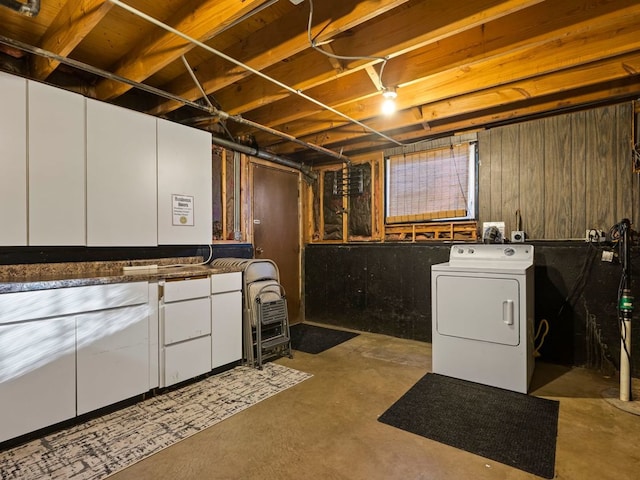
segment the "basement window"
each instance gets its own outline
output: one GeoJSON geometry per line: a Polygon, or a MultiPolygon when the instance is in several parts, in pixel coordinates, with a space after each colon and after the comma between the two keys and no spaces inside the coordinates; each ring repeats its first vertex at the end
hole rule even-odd
{"type": "Polygon", "coordinates": [[[387,224],[418,222],[441,220],[452,220],[475,219],[476,175],[476,142],[466,142],[458,144],[408,153],[399,153],[385,158],[386,192],[385,220],[387,224]]]}

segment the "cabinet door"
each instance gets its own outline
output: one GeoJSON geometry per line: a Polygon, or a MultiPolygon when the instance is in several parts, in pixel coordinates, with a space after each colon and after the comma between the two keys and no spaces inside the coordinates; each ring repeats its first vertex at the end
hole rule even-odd
{"type": "Polygon", "coordinates": [[[156,162],[156,121],[154,117],[90,99],[87,99],[87,246],[157,246],[157,185],[156,162]]]}
{"type": "Polygon", "coordinates": [[[166,387],[195,377],[208,372],[211,370],[211,340],[210,336],[204,336],[202,337],[163,347],[163,354],[164,358],[163,367],[163,375],[161,386],[166,387]]]}
{"type": "Polygon", "coordinates": [[[158,121],[158,244],[209,244],[212,239],[212,198],[211,133],[160,119],[158,121]]]}
{"type": "Polygon", "coordinates": [[[0,396],[2,408],[0,408],[0,442],[19,436],[74,417],[76,413],[75,396],[75,317],[63,317],[12,324],[0,325],[0,396]]]}
{"type": "Polygon", "coordinates": [[[211,296],[212,308],[212,369],[233,362],[240,360],[242,357],[242,296],[241,291],[235,291],[233,292],[215,294],[211,296]]]}
{"type": "Polygon", "coordinates": [[[117,402],[145,392],[149,390],[149,306],[145,304],[136,306],[84,314],[77,316],[77,410],[79,415],[117,402]]]}
{"type": "Polygon", "coordinates": [[[85,210],[85,99],[80,95],[39,83],[29,81],[28,86],[28,129],[29,201],[28,205],[29,217],[29,245],[86,245],[85,210]]]}
{"type": "Polygon", "coordinates": [[[0,72],[0,226],[0,246],[27,246],[27,175],[26,96],[26,80],[21,78],[0,72]]]}

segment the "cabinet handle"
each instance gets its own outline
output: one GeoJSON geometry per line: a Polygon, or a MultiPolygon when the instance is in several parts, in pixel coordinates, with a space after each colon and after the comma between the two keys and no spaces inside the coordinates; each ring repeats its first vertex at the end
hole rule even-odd
{"type": "Polygon", "coordinates": [[[257,254],[261,254],[263,253],[263,249],[260,247],[256,247],[255,250],[257,254]]]}
{"type": "Polygon", "coordinates": [[[503,320],[506,325],[514,325],[514,300],[504,300],[503,303],[503,320]]]}

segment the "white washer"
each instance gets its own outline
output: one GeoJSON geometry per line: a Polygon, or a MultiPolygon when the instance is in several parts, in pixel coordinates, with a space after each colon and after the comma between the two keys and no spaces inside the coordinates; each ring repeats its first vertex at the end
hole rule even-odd
{"type": "Polygon", "coordinates": [[[476,245],[455,245],[451,247],[449,262],[432,266],[432,358],[433,372],[440,374],[523,393],[527,393],[534,367],[533,346],[534,311],[534,287],[533,246],[520,244],[480,244],[476,245]]]}

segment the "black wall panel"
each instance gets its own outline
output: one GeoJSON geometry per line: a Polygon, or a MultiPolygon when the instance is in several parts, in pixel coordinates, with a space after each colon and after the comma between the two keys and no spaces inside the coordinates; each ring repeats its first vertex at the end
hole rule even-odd
{"type": "MultiPolygon", "coordinates": [[[[110,261],[156,259],[170,257],[177,257],[200,256],[207,260],[210,252],[208,246],[197,245],[191,246],[128,247],[0,247],[0,265],[75,262],[110,261]]],[[[253,258],[253,246],[249,244],[217,244],[212,246],[213,250],[213,258],[228,257],[253,258]]]]}
{"type": "MultiPolygon", "coordinates": [[[[448,261],[450,245],[396,244],[342,245],[316,245],[307,245],[305,252],[305,318],[311,321],[427,342],[431,341],[431,265],[448,261]]],[[[589,367],[610,371],[619,366],[620,344],[617,315],[617,293],[621,272],[620,264],[601,262],[602,251],[583,242],[534,242],[535,252],[535,307],[536,329],[542,319],[546,319],[551,327],[539,352],[544,360],[556,363],[589,367]]],[[[640,352],[640,325],[635,321],[632,328],[633,351],[640,352]]],[[[633,290],[637,299],[640,282],[640,266],[633,275],[633,290]]],[[[640,354],[633,358],[634,376],[640,375],[640,354]]]]}

